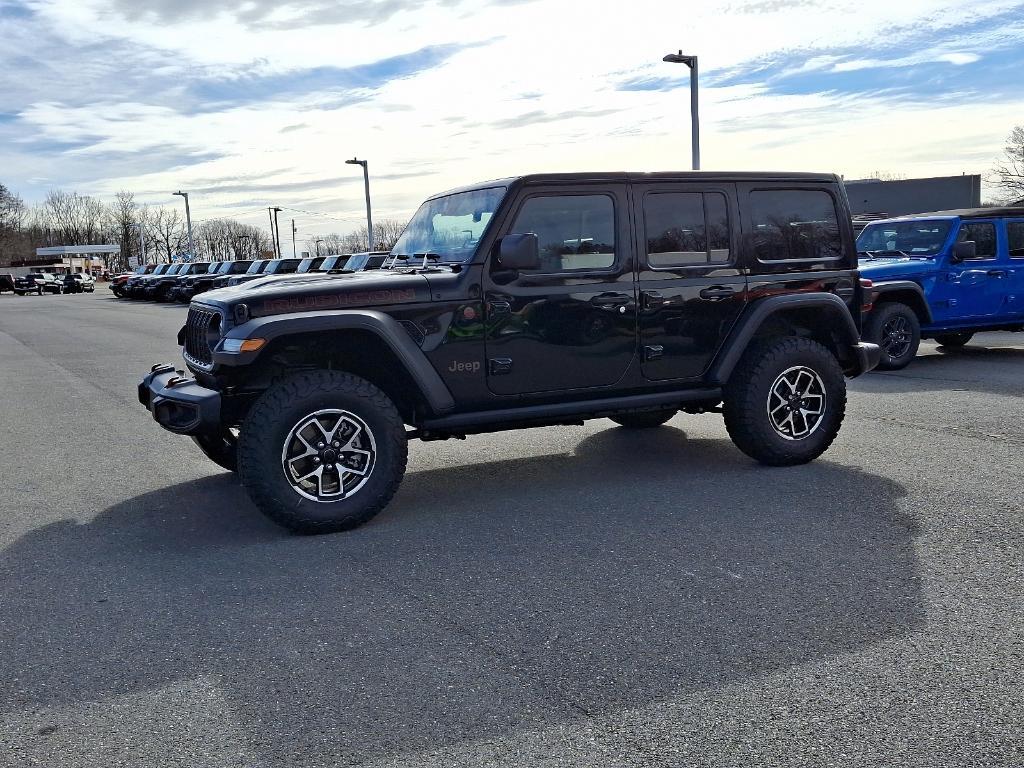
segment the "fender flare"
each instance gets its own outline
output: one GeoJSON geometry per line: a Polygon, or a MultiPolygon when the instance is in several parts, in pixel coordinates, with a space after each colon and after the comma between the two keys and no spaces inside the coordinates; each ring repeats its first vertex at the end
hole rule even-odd
{"type": "Polygon", "coordinates": [[[713,364],[708,374],[710,381],[722,386],[727,382],[750,342],[764,322],[772,315],[790,310],[810,308],[822,310],[840,319],[835,329],[840,333],[840,342],[847,344],[852,348],[859,344],[860,334],[849,308],[841,298],[832,293],[808,293],[768,297],[755,301],[746,308],[733,327],[723,346],[724,351],[713,364]]]}
{"type": "MultiPolygon", "coordinates": [[[[225,334],[225,338],[263,338],[269,342],[284,336],[314,332],[356,330],[370,332],[380,339],[391,350],[421,391],[431,408],[439,415],[454,409],[454,399],[439,374],[399,322],[389,315],[373,310],[338,310],[333,311],[321,311],[255,318],[232,328],[225,334]]],[[[252,363],[261,351],[234,354],[220,351],[213,353],[214,363],[230,366],[240,366],[252,363]]]]}
{"type": "Polygon", "coordinates": [[[933,319],[930,307],[923,289],[920,284],[911,280],[896,280],[892,281],[874,282],[870,289],[870,303],[875,304],[880,296],[899,291],[909,291],[915,294],[920,300],[924,313],[924,318],[922,324],[931,323],[933,319]]]}

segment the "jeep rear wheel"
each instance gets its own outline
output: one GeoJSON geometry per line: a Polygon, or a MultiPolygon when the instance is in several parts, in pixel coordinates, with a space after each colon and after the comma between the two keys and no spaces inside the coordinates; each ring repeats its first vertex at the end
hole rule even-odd
{"type": "Polygon", "coordinates": [[[665,409],[662,410],[622,414],[608,417],[614,422],[627,429],[643,429],[654,428],[662,425],[668,421],[676,415],[678,409],[665,409]]]}
{"type": "Polygon", "coordinates": [[[837,435],[845,413],[846,385],[842,369],[830,351],[819,343],[805,338],[787,337],[757,343],[745,352],[726,386],[723,407],[726,428],[732,440],[740,450],[763,464],[778,466],[801,464],[815,459],[829,447],[837,435]]]}
{"type": "Polygon", "coordinates": [[[241,481],[260,510],[279,525],[299,533],[312,534],[347,530],[365,523],[387,505],[404,476],[407,458],[407,440],[403,421],[391,400],[372,383],[350,374],[321,370],[298,374],[268,389],[255,403],[242,426],[239,441],[239,470],[241,481]]]}
{"type": "Polygon", "coordinates": [[[920,342],[920,323],[914,311],[906,305],[898,302],[888,302],[877,307],[868,318],[865,329],[865,340],[879,345],[881,353],[878,369],[886,370],[898,370],[906,367],[916,356],[920,342]]]}
{"type": "Polygon", "coordinates": [[[967,344],[972,338],[974,334],[971,332],[937,334],[934,338],[939,345],[950,348],[960,348],[967,344]]]}

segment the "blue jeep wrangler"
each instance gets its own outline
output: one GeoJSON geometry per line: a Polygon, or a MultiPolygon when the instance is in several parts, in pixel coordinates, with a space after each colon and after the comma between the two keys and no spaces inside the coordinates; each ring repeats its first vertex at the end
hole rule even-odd
{"type": "Polygon", "coordinates": [[[880,369],[902,369],[915,357],[921,338],[933,338],[945,347],[961,347],[977,332],[1001,330],[1024,331],[1024,207],[958,210],[884,220],[870,223],[857,239],[861,279],[865,287],[864,339],[881,347],[880,369]]]}

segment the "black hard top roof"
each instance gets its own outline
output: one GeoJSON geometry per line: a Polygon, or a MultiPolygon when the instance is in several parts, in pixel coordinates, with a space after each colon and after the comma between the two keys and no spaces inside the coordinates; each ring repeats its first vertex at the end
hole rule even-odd
{"type": "Polygon", "coordinates": [[[688,171],[628,172],[608,172],[541,173],[490,180],[447,190],[430,197],[440,197],[456,193],[503,186],[510,187],[515,184],[599,182],[702,181],[706,182],[769,181],[783,181],[821,183],[832,183],[840,180],[837,175],[829,173],[785,172],[688,171]]]}
{"type": "Polygon", "coordinates": [[[883,221],[932,218],[951,218],[955,217],[965,219],[1015,217],[1016,218],[1024,218],[1024,207],[989,207],[987,208],[978,208],[947,210],[888,217],[883,221]]]}

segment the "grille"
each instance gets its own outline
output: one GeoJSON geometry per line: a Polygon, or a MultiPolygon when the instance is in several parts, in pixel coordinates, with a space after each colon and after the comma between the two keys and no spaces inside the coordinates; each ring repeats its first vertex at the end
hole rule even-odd
{"type": "Polygon", "coordinates": [[[185,357],[204,366],[213,363],[209,338],[211,330],[216,330],[220,322],[220,316],[218,312],[197,307],[191,305],[185,327],[184,346],[185,357]]]}

